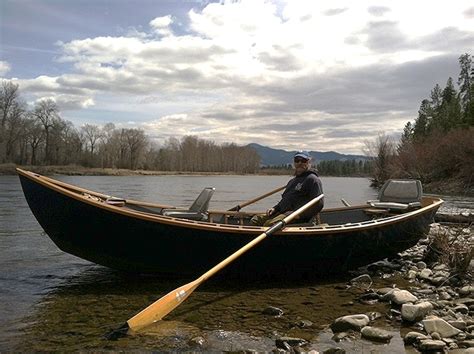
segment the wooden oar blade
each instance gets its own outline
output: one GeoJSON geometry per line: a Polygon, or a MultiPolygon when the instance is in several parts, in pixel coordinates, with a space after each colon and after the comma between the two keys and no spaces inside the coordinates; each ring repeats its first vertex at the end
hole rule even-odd
{"type": "Polygon", "coordinates": [[[201,277],[172,291],[165,295],[143,310],[128,320],[127,323],[130,329],[135,330],[145,327],[155,322],[159,321],[184,301],[201,283],[201,277]]]}

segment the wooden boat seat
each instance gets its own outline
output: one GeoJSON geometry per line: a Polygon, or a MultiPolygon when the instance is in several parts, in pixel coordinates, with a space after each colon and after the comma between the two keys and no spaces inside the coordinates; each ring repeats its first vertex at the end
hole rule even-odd
{"type": "Polygon", "coordinates": [[[407,211],[421,207],[422,191],[422,186],[420,180],[412,180],[390,179],[384,184],[379,193],[377,200],[371,200],[367,203],[373,208],[387,209],[393,211],[407,211]]]}
{"type": "Polygon", "coordinates": [[[179,209],[175,208],[171,209],[162,209],[162,215],[177,218],[181,218],[200,221],[204,221],[208,220],[208,213],[209,203],[212,196],[216,188],[208,187],[203,189],[203,190],[197,198],[190,207],[189,209],[179,209]]]}

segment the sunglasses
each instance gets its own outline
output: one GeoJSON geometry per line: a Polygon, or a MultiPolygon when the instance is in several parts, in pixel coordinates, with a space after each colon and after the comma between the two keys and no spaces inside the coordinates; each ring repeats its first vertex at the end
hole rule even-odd
{"type": "Polygon", "coordinates": [[[309,160],[302,158],[297,158],[299,157],[295,158],[294,157],[294,162],[297,163],[305,163],[309,160]]]}

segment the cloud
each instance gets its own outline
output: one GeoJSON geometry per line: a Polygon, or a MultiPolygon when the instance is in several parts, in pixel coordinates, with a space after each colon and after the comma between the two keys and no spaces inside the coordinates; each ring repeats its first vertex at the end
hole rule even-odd
{"type": "Polygon", "coordinates": [[[335,8],[333,9],[329,9],[325,11],[324,10],[324,15],[329,16],[333,16],[338,15],[346,11],[348,9],[346,8],[335,8]]]}
{"type": "Polygon", "coordinates": [[[168,36],[172,35],[172,30],[171,32],[170,26],[173,22],[172,16],[168,14],[168,16],[157,17],[149,23],[151,28],[156,33],[163,36],[168,36]]]}
{"type": "Polygon", "coordinates": [[[0,75],[4,75],[10,71],[11,67],[9,63],[5,61],[0,61],[0,75]]]}
{"type": "Polygon", "coordinates": [[[474,7],[469,7],[471,8],[467,8],[463,13],[466,19],[474,19],[474,7]]]}
{"type": "Polygon", "coordinates": [[[390,12],[390,8],[389,7],[381,6],[370,6],[367,10],[370,14],[377,17],[381,17],[382,16],[388,12],[390,12]]]}
{"type": "Polygon", "coordinates": [[[106,109],[110,116],[123,111],[158,140],[174,136],[194,134],[217,141],[231,141],[245,143],[256,141],[283,148],[300,148],[302,139],[308,149],[325,144],[332,150],[358,152],[362,140],[385,130],[392,132],[401,131],[405,122],[414,118],[420,102],[436,83],[444,84],[448,77],[457,74],[459,55],[472,49],[474,32],[469,25],[472,8],[464,4],[413,3],[381,1],[376,7],[357,2],[338,1],[337,5],[291,1],[287,3],[251,0],[210,3],[200,9],[190,10],[184,22],[172,14],[156,17],[143,27],[132,28],[124,35],[92,36],[57,44],[58,62],[71,66],[73,70],[54,76],[39,75],[35,78],[20,80],[22,89],[35,98],[52,97],[66,110],[106,109]],[[431,11],[420,20],[420,10],[429,5],[431,11]]]}

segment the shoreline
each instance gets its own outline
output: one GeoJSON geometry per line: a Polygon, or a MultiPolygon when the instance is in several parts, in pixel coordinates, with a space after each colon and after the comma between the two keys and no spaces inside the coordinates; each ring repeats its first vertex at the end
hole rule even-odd
{"type": "MultiPolygon", "coordinates": [[[[36,166],[28,165],[22,166],[9,163],[5,164],[0,164],[0,175],[16,175],[16,169],[17,167],[44,175],[90,176],[171,176],[175,175],[190,176],[213,176],[226,175],[275,176],[279,175],[292,177],[292,170],[284,170],[264,169],[256,173],[220,172],[204,172],[182,171],[165,171],[143,170],[137,170],[110,168],[94,168],[75,165],[58,166],[54,165],[42,166],[36,166]]],[[[461,196],[474,196],[474,187],[466,187],[458,180],[449,180],[445,181],[438,181],[423,185],[424,191],[430,194],[461,196]]],[[[367,176],[321,176],[324,177],[353,178],[371,178],[367,176]]]]}

